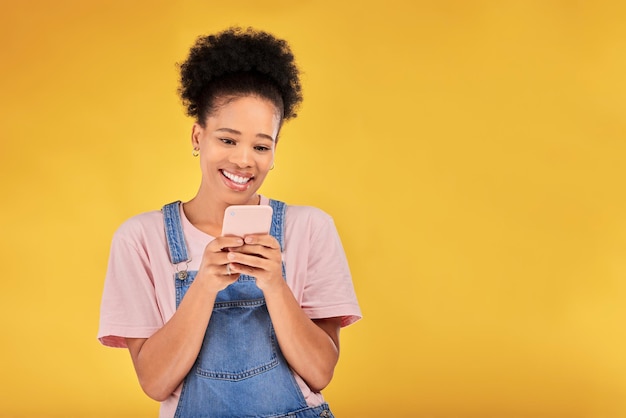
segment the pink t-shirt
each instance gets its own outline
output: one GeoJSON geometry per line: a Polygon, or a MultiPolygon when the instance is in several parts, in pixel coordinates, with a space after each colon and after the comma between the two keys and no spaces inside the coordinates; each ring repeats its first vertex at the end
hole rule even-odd
{"type": "MultiPolygon", "coordinates": [[[[148,338],[159,329],[172,317],[176,310],[174,277],[177,267],[171,264],[164,231],[163,214],[159,211],[152,211],[133,217],[121,225],[114,235],[110,255],[102,299],[98,337],[103,345],[126,348],[125,338],[148,338]]],[[[341,326],[349,325],[361,318],[361,312],[356,298],[348,265],[342,245],[331,217],[323,211],[312,207],[287,205],[285,219],[285,244],[283,254],[287,283],[305,313],[312,319],[342,317],[341,326]]],[[[180,210],[186,242],[191,259],[188,270],[198,270],[204,249],[214,238],[194,227],[180,210]]],[[[322,394],[311,391],[301,377],[294,375],[309,406],[317,406],[323,402],[322,394]]],[[[161,406],[160,417],[173,417],[177,405],[181,386],[161,406]]],[[[269,200],[262,196],[261,204],[269,204],[269,200]]]]}

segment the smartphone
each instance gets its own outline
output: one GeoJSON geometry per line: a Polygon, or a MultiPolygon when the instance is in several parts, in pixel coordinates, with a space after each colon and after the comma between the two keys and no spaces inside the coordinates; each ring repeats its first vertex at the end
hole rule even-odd
{"type": "Polygon", "coordinates": [[[234,205],[226,208],[224,216],[222,231],[222,236],[234,236],[243,237],[254,234],[268,234],[271,226],[273,210],[271,206],[267,205],[234,205]]]}

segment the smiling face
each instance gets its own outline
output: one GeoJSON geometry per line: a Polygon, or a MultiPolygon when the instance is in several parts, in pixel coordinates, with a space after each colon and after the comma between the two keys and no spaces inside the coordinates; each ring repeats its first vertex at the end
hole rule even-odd
{"type": "Polygon", "coordinates": [[[229,205],[238,204],[258,204],[257,193],[273,163],[276,140],[280,125],[279,113],[273,103],[265,99],[254,96],[243,96],[227,100],[206,118],[204,125],[194,124],[192,135],[192,144],[194,148],[199,149],[202,174],[202,181],[200,192],[206,196],[229,205]]]}

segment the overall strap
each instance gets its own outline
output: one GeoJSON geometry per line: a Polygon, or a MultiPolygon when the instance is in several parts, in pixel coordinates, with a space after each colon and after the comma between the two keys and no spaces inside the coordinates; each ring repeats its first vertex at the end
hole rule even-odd
{"type": "MultiPolygon", "coordinates": [[[[284,221],[286,209],[286,204],[283,202],[270,199],[269,203],[273,210],[272,222],[270,230],[270,234],[279,242],[281,253],[284,252],[284,236],[285,234],[284,221]]],[[[286,270],[284,261],[280,264],[282,264],[282,275],[286,280],[286,270]]]]}
{"type": "Polygon", "coordinates": [[[286,208],[286,203],[279,201],[270,199],[269,203],[273,210],[272,223],[270,230],[270,234],[278,241],[280,245],[281,251],[284,251],[284,220],[286,208]]]}
{"type": "Polygon", "coordinates": [[[164,216],[164,223],[170,258],[172,264],[177,264],[182,262],[189,261],[186,243],[184,238],[181,218],[180,213],[180,201],[176,201],[166,205],[161,209],[164,216]]]}

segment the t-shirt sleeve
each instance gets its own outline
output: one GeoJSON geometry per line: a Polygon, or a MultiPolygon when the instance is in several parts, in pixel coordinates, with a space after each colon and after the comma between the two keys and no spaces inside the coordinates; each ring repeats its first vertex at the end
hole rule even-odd
{"type": "Polygon", "coordinates": [[[316,221],[311,236],[307,269],[307,279],[304,289],[302,300],[302,308],[310,318],[315,319],[334,317],[342,317],[341,326],[345,327],[359,320],[362,316],[357,300],[347,259],[339,236],[332,218],[321,211],[321,215],[316,221]]]}
{"type": "Polygon", "coordinates": [[[142,234],[139,227],[127,221],[115,234],[113,238],[111,248],[101,304],[98,338],[105,346],[126,348],[125,338],[147,338],[163,326],[163,319],[158,306],[148,255],[141,241],[142,234]]]}

